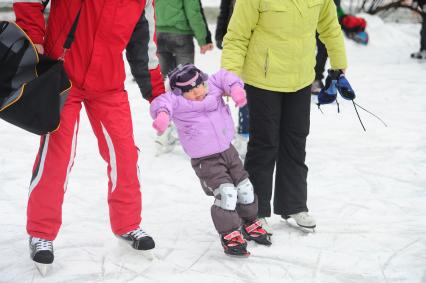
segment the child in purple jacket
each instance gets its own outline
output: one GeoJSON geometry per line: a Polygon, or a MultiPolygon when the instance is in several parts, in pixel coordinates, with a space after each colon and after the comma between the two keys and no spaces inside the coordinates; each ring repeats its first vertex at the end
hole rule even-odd
{"type": "Polygon", "coordinates": [[[151,116],[155,119],[153,125],[159,134],[163,133],[172,119],[176,126],[180,141],[184,150],[191,158],[191,164],[200,180],[202,187],[206,194],[216,198],[211,208],[212,219],[216,229],[220,235],[222,245],[226,254],[244,256],[249,256],[246,240],[253,240],[258,243],[269,246],[271,244],[269,236],[263,228],[257,218],[257,198],[254,193],[248,174],[244,169],[236,149],[231,144],[234,134],[234,126],[229,107],[223,100],[222,95],[230,95],[239,108],[247,103],[241,79],[229,72],[222,70],[209,77],[192,64],[180,65],[169,74],[170,86],[172,90],[156,98],[151,105],[151,116]]]}

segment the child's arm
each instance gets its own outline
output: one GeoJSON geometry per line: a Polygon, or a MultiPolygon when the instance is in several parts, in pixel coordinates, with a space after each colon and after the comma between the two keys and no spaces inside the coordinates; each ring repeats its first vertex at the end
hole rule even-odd
{"type": "Polygon", "coordinates": [[[209,78],[211,85],[219,89],[222,95],[230,95],[238,107],[242,107],[247,103],[245,90],[244,89],[244,84],[242,80],[238,76],[233,73],[223,69],[221,69],[209,78]]]}
{"type": "Polygon", "coordinates": [[[170,92],[168,92],[155,98],[152,102],[150,106],[150,112],[151,116],[154,120],[153,125],[152,125],[157,131],[161,135],[167,128],[170,122],[170,118],[173,114],[173,107],[175,103],[175,95],[170,92]]]}

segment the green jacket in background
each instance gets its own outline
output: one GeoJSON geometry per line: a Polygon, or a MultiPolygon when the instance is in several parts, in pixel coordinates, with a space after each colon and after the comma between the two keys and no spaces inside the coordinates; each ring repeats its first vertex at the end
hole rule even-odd
{"type": "Polygon", "coordinates": [[[200,47],[201,46],[212,42],[210,33],[203,11],[200,0],[156,0],[155,2],[156,26],[157,32],[165,32],[179,34],[184,34],[193,35],[196,39],[200,47]]]}
{"type": "Polygon", "coordinates": [[[333,0],[237,0],[227,33],[224,38],[221,64],[223,68],[241,76],[245,83],[267,90],[282,92],[294,92],[311,84],[315,76],[314,68],[315,64],[316,41],[315,36],[318,30],[320,40],[326,45],[332,69],[343,69],[347,67],[346,54],[342,32],[337,18],[336,7],[333,0]]]}

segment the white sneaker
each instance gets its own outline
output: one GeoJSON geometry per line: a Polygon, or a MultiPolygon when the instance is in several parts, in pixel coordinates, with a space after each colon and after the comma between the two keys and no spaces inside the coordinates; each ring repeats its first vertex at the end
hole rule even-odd
{"type": "Polygon", "coordinates": [[[268,219],[261,217],[263,218],[258,218],[259,222],[260,221],[262,228],[266,231],[268,235],[273,235],[273,230],[271,226],[269,224],[267,220],[268,219]]]}
{"type": "Polygon", "coordinates": [[[170,152],[174,149],[175,145],[179,143],[179,142],[176,129],[174,125],[173,124],[169,124],[168,128],[166,130],[162,135],[158,136],[155,142],[156,144],[156,156],[166,153],[170,152]]]}
{"type": "Polygon", "coordinates": [[[236,135],[233,141],[233,146],[235,147],[241,158],[241,159],[245,159],[245,158],[247,151],[247,146],[249,139],[249,135],[247,134],[236,134],[236,135]]]}
{"type": "Polygon", "coordinates": [[[282,218],[286,220],[289,218],[290,218],[294,219],[298,226],[305,228],[315,228],[316,226],[316,222],[313,216],[310,215],[306,212],[299,212],[301,213],[292,214],[287,216],[283,215],[282,218]]]}

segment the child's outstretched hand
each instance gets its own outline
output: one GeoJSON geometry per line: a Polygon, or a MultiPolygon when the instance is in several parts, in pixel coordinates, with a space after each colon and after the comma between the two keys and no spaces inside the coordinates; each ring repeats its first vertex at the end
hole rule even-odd
{"type": "Polygon", "coordinates": [[[236,104],[237,107],[242,107],[246,105],[247,103],[246,94],[245,89],[238,85],[235,85],[231,87],[230,95],[236,104]]]}
{"type": "Polygon", "coordinates": [[[153,128],[157,130],[157,134],[160,135],[164,133],[164,132],[167,128],[169,124],[170,120],[169,114],[166,112],[162,111],[157,114],[157,116],[152,124],[153,128]]]}

